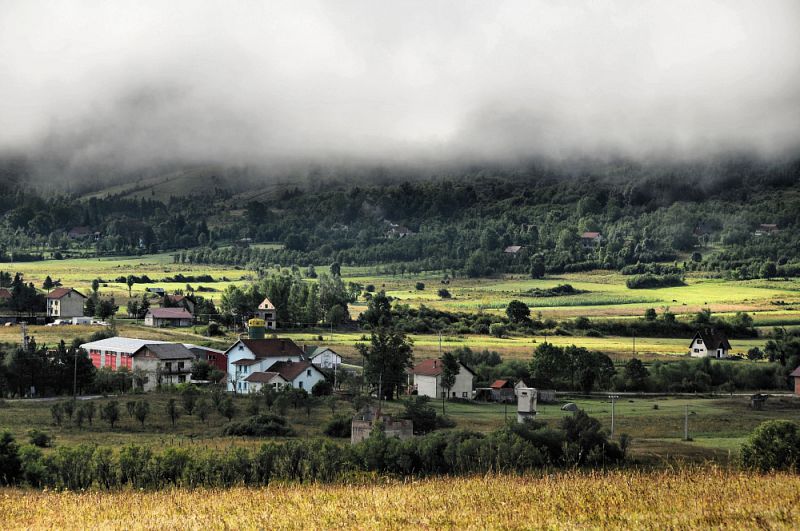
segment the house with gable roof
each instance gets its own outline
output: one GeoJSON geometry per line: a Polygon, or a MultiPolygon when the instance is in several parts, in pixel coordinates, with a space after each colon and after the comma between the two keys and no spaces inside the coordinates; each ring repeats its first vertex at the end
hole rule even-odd
{"type": "Polygon", "coordinates": [[[689,355],[692,357],[700,357],[727,358],[731,349],[731,345],[724,333],[710,328],[706,328],[698,331],[693,338],[689,348],[689,355]]]}
{"type": "MultiPolygon", "coordinates": [[[[444,390],[441,385],[441,375],[443,371],[443,363],[438,359],[429,359],[416,364],[413,368],[411,372],[414,378],[414,387],[418,395],[427,396],[433,398],[441,398],[449,390],[444,390]]],[[[449,391],[450,395],[449,398],[473,399],[473,381],[475,374],[472,370],[465,365],[460,363],[460,370],[456,377],[455,383],[449,391]]]]}
{"type": "Polygon", "coordinates": [[[84,314],[84,305],[87,297],[72,288],[58,287],[46,295],[46,308],[48,317],[60,319],[70,319],[74,317],[82,317],[84,314]]]}

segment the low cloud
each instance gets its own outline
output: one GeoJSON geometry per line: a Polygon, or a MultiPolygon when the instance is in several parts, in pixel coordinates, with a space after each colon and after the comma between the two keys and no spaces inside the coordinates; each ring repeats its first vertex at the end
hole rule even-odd
{"type": "Polygon", "coordinates": [[[512,162],[532,157],[569,158],[587,156],[663,157],[682,159],[739,151],[774,157],[797,151],[800,142],[800,5],[795,1],[669,2],[423,2],[224,2],[220,1],[52,2],[20,0],[0,4],[0,150],[50,162],[53,174],[93,166],[130,170],[168,164],[274,165],[287,164],[512,162]]]}

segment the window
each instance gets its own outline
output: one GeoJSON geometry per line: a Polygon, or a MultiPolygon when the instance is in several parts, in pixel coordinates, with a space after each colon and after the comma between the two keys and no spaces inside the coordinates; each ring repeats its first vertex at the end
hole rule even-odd
{"type": "Polygon", "coordinates": [[[694,348],[694,352],[697,353],[701,352],[700,351],[700,349],[696,348],[694,348]]]}
{"type": "Polygon", "coordinates": [[[178,362],[178,368],[179,370],[183,370],[184,368],[184,362],[178,362]]]}
{"type": "Polygon", "coordinates": [[[178,383],[185,383],[186,380],[185,375],[179,375],[178,381],[180,382],[178,383]]]}
{"type": "Polygon", "coordinates": [[[298,385],[298,386],[301,390],[304,386],[304,382],[302,381],[300,381],[298,385]]]}
{"type": "Polygon", "coordinates": [[[701,339],[697,339],[697,344],[703,345],[701,344],[703,344],[703,340],[701,339]]]}
{"type": "Polygon", "coordinates": [[[468,398],[468,393],[466,392],[462,392],[462,398],[468,398]]]}
{"type": "Polygon", "coordinates": [[[311,371],[312,370],[308,369],[306,375],[310,377],[311,375],[311,371]]]}
{"type": "Polygon", "coordinates": [[[169,372],[172,368],[172,366],[171,362],[166,362],[165,365],[165,370],[169,372]]]}

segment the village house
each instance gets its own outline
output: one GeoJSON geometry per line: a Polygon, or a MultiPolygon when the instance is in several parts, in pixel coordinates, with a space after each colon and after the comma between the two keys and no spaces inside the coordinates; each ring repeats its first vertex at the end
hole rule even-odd
{"type": "Polygon", "coordinates": [[[145,316],[144,323],[146,326],[161,327],[188,327],[192,325],[193,315],[183,308],[150,308],[145,316]]]}
{"type": "Polygon", "coordinates": [[[318,346],[306,348],[306,353],[310,362],[315,366],[326,369],[336,369],[342,362],[341,356],[329,347],[318,346]]]}
{"type": "Polygon", "coordinates": [[[132,354],[133,370],[143,373],[145,378],[142,384],[143,391],[150,391],[162,385],[173,385],[189,381],[193,364],[196,356],[182,344],[167,343],[145,344],[132,354]]]}
{"type": "Polygon", "coordinates": [[[386,238],[402,238],[415,234],[408,227],[387,221],[388,227],[385,233],[386,238]]]}
{"type": "Polygon", "coordinates": [[[523,246],[515,245],[510,245],[512,246],[507,246],[504,250],[505,255],[506,254],[515,255],[519,253],[525,248],[523,246]]]}
{"type": "Polygon", "coordinates": [[[277,330],[277,312],[275,307],[269,299],[265,298],[259,305],[256,312],[256,316],[264,321],[266,329],[277,330]]]}
{"type": "Polygon", "coordinates": [[[794,388],[794,394],[800,396],[800,367],[799,365],[789,376],[793,378],[794,388]]]}
{"type": "Polygon", "coordinates": [[[94,233],[89,227],[85,226],[78,226],[73,228],[67,233],[68,238],[75,240],[89,237],[94,233]]]}
{"type": "Polygon", "coordinates": [[[696,333],[689,347],[689,355],[693,357],[700,357],[727,358],[731,349],[731,345],[724,333],[711,329],[707,328],[701,330],[696,333]]]}
{"type": "Polygon", "coordinates": [[[304,389],[310,393],[314,385],[319,382],[325,380],[325,375],[315,366],[306,360],[297,362],[293,361],[280,361],[275,363],[270,367],[268,372],[277,372],[290,386],[295,388],[304,389]]]}
{"type": "MultiPolygon", "coordinates": [[[[421,362],[415,365],[411,372],[414,378],[414,387],[418,395],[434,398],[443,398],[447,390],[442,389],[441,384],[441,376],[443,369],[443,365],[441,361],[437,359],[429,359],[421,362]]],[[[460,369],[453,386],[449,391],[450,395],[449,398],[473,399],[473,379],[475,375],[473,371],[463,364],[459,363],[460,369]]]]}
{"type": "Polygon", "coordinates": [[[299,362],[304,360],[304,351],[290,339],[268,338],[259,339],[251,338],[247,339],[240,339],[225,351],[227,358],[228,391],[246,393],[250,391],[245,378],[256,372],[268,372],[276,362],[285,361],[299,362]]]}
{"type": "Polygon", "coordinates": [[[133,370],[133,362],[131,356],[142,347],[149,344],[164,344],[169,342],[123,337],[114,337],[81,344],[80,348],[86,351],[94,366],[98,369],[106,367],[115,370],[122,368],[129,370],[133,370]]]}
{"type": "Polygon", "coordinates": [[[586,249],[590,249],[594,248],[598,246],[602,243],[602,236],[600,232],[589,231],[582,233],[580,238],[582,246],[586,249]]]}
{"type": "Polygon", "coordinates": [[[47,316],[52,318],[61,319],[71,319],[74,317],[80,317],[84,315],[84,305],[86,297],[72,288],[65,288],[56,288],[46,295],[46,302],[47,316]]]}
{"type": "Polygon", "coordinates": [[[767,235],[771,235],[777,233],[779,230],[777,224],[760,224],[758,229],[754,232],[754,236],[759,237],[767,235]]]}
{"type": "Polygon", "coordinates": [[[170,307],[178,308],[182,308],[186,310],[193,315],[195,310],[195,303],[189,298],[183,295],[165,295],[161,306],[165,308],[170,307]]]}

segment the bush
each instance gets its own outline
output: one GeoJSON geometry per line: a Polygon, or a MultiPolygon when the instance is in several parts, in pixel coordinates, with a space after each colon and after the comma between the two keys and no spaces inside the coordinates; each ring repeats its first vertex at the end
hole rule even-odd
{"type": "Polygon", "coordinates": [[[0,484],[8,485],[14,483],[20,474],[21,466],[18,451],[18,447],[13,436],[7,431],[0,434],[0,484]]]}
{"type": "Polygon", "coordinates": [[[343,438],[347,438],[351,436],[351,423],[352,419],[350,417],[339,415],[329,421],[324,430],[325,434],[332,437],[343,438]]]}
{"type": "Polygon", "coordinates": [[[316,397],[323,396],[327,396],[332,394],[333,390],[333,386],[329,381],[325,380],[320,380],[312,387],[311,394],[316,397]]]}
{"type": "Polygon", "coordinates": [[[800,463],[800,431],[796,423],[786,420],[771,420],[763,423],[757,427],[741,448],[740,457],[743,466],[757,469],[761,471],[782,470],[797,470],[800,463]]]}
{"type": "Polygon", "coordinates": [[[682,276],[675,274],[671,274],[660,276],[647,273],[649,274],[637,275],[626,280],[626,286],[630,289],[648,289],[666,287],[681,286],[685,285],[682,276]]]}
{"type": "Polygon", "coordinates": [[[422,282],[417,282],[415,285],[415,289],[419,291],[421,291],[425,289],[425,284],[422,282]]]}
{"type": "Polygon", "coordinates": [[[226,435],[251,436],[289,436],[294,434],[293,430],[288,426],[285,418],[277,415],[267,414],[254,416],[242,421],[229,424],[222,432],[226,435]]]}
{"type": "Polygon", "coordinates": [[[450,293],[447,289],[443,288],[442,288],[438,290],[438,296],[443,299],[447,299],[451,298],[451,294],[450,293]]]}
{"type": "Polygon", "coordinates": [[[28,435],[30,444],[40,448],[46,448],[52,446],[52,437],[46,433],[36,429],[32,429],[28,431],[28,435]]]}

